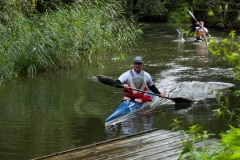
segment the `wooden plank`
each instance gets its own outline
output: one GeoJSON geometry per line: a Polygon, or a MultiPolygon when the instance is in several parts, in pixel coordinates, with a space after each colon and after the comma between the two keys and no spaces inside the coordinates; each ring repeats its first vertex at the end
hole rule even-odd
{"type": "MultiPolygon", "coordinates": [[[[194,145],[194,146],[196,150],[201,147],[206,146],[208,146],[220,140],[214,139],[209,139],[205,142],[196,142],[194,145]]],[[[176,159],[177,160],[179,158],[179,154],[175,154],[177,155],[174,155],[162,158],[164,160],[175,160],[176,159]]],[[[188,156],[190,155],[187,153],[183,155],[182,159],[189,159],[188,156]]]]}
{"type": "MultiPolygon", "coordinates": [[[[123,158],[127,160],[128,159],[134,160],[137,159],[146,159],[151,160],[164,159],[177,160],[179,158],[179,154],[182,150],[183,148],[181,144],[181,143],[174,143],[169,146],[166,147],[161,150],[155,150],[158,148],[154,148],[152,151],[148,150],[147,154],[143,153],[138,156],[132,157],[134,156],[125,158],[123,158]]],[[[194,146],[198,148],[204,146],[204,143],[202,142],[196,142],[194,146]]],[[[187,156],[183,156],[185,157],[187,156]]],[[[184,159],[186,158],[182,158],[184,159]]]]}
{"type": "MultiPolygon", "coordinates": [[[[174,134],[169,131],[165,132],[161,131],[157,132],[149,133],[148,134],[140,137],[134,137],[130,139],[124,139],[120,141],[115,141],[112,143],[107,144],[103,146],[97,146],[93,149],[95,149],[94,156],[92,155],[87,155],[81,158],[88,159],[96,159],[96,157],[108,157],[114,155],[112,154],[117,154],[117,155],[121,154],[125,152],[129,152],[129,148],[133,149],[135,147],[139,145],[140,142],[141,144],[145,141],[149,139],[156,139],[160,136],[169,136],[170,134],[174,134]]],[[[83,152],[78,154],[82,154],[83,156],[83,152]]]]}
{"type": "MultiPolygon", "coordinates": [[[[169,150],[167,150],[163,152],[156,152],[151,154],[145,155],[142,157],[137,159],[142,160],[140,159],[156,160],[161,159],[161,160],[165,159],[164,160],[170,159],[168,160],[177,160],[179,157],[180,152],[182,151],[183,147],[182,145],[178,146],[176,146],[169,150]]],[[[207,144],[203,142],[196,142],[194,145],[195,148],[198,149],[196,148],[203,147],[205,145],[209,145],[213,143],[214,142],[216,142],[215,138],[214,140],[209,140],[208,139],[207,144]]],[[[187,154],[183,156],[183,159],[188,159],[188,154],[187,154]]],[[[134,160],[132,157],[131,160],[134,160]]]]}
{"type": "MultiPolygon", "coordinates": [[[[133,142],[127,143],[125,143],[125,141],[120,142],[123,144],[115,144],[119,147],[108,149],[104,151],[101,148],[101,152],[98,153],[100,154],[95,155],[99,158],[104,159],[111,157],[114,158],[118,158],[120,154],[121,155],[127,155],[132,153],[139,152],[146,150],[150,148],[153,148],[160,143],[163,145],[165,145],[164,143],[168,144],[169,143],[174,143],[177,139],[180,140],[180,138],[178,134],[174,133],[169,133],[156,137],[148,139],[150,138],[148,138],[142,141],[133,142]]],[[[92,156],[91,158],[87,158],[87,160],[95,159],[92,156]]],[[[98,149],[100,149],[99,147],[98,149]]]]}
{"type": "Polygon", "coordinates": [[[160,141],[160,143],[145,145],[140,149],[135,151],[126,153],[114,158],[125,159],[130,159],[132,160],[137,159],[158,153],[164,154],[163,153],[169,150],[171,150],[175,148],[179,148],[181,145],[181,139],[178,135],[178,137],[167,139],[160,141]]]}
{"type": "Polygon", "coordinates": [[[149,130],[137,133],[137,134],[130,135],[118,138],[116,138],[109,140],[93,144],[87,145],[85,146],[72,149],[60,152],[54,153],[50,155],[39,157],[32,160],[50,159],[54,158],[55,156],[59,157],[63,154],[71,154],[73,152],[78,151],[87,150],[87,149],[95,151],[94,150],[93,148],[97,146],[102,145],[109,143],[111,143],[115,141],[120,141],[126,139],[130,139],[128,138],[134,137],[134,139],[140,137],[141,140],[141,138],[145,138],[148,136],[143,134],[150,133],[152,133],[152,136],[157,136],[155,135],[163,134],[167,132],[169,132],[169,131],[154,129],[151,130],[149,130]]]}
{"type": "Polygon", "coordinates": [[[87,149],[89,150],[78,151],[70,154],[75,156],[76,157],[84,159],[94,159],[98,158],[103,157],[103,159],[110,156],[114,156],[114,154],[118,155],[127,152],[129,152],[129,149],[132,149],[139,145],[139,143],[141,144],[144,142],[149,142],[145,140],[149,139],[151,140],[154,138],[158,140],[158,141],[164,139],[168,138],[166,137],[171,137],[171,135],[176,136],[176,133],[168,132],[164,132],[160,131],[158,134],[157,132],[149,133],[141,137],[134,137],[130,139],[124,139],[120,141],[113,141],[113,143],[109,143],[104,145],[94,146],[95,147],[90,149],[92,150],[87,149]]]}
{"type": "MultiPolygon", "coordinates": [[[[181,137],[183,136],[176,132],[167,131],[163,130],[150,130],[148,131],[140,132],[140,133],[113,139],[97,143],[69,150],[38,158],[33,160],[69,160],[76,159],[93,160],[120,159],[127,159],[132,159],[130,160],[139,159],[149,159],[147,160],[156,159],[177,159],[178,155],[182,148],[181,137]]],[[[203,144],[197,142],[195,145],[203,144]]]]}

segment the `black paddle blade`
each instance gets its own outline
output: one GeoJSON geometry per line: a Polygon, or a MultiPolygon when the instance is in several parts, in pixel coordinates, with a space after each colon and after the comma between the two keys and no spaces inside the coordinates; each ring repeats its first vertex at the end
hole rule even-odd
{"type": "Polygon", "coordinates": [[[193,101],[189,99],[179,97],[169,98],[168,96],[168,99],[170,99],[174,101],[176,103],[192,103],[193,101]]]}
{"type": "Polygon", "coordinates": [[[106,85],[114,86],[114,87],[118,88],[122,88],[122,86],[120,85],[115,81],[110,78],[111,77],[103,76],[99,75],[98,77],[97,75],[97,79],[102,83],[106,85]]]}

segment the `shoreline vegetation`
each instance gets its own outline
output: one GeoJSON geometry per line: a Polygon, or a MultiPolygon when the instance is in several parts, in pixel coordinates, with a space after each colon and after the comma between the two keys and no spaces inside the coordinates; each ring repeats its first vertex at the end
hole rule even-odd
{"type": "MultiPolygon", "coordinates": [[[[30,15],[29,17],[21,12],[11,13],[6,11],[5,15],[1,17],[0,32],[0,69],[0,81],[13,78],[23,74],[34,76],[39,72],[51,70],[57,70],[63,68],[70,68],[76,66],[82,62],[87,63],[91,63],[91,61],[98,61],[101,57],[114,56],[118,56],[124,58],[124,53],[141,38],[142,30],[137,27],[134,22],[127,19],[122,15],[122,7],[117,3],[105,3],[95,4],[90,2],[78,3],[77,2],[70,5],[59,5],[53,10],[44,11],[44,14],[39,13],[30,15]]],[[[6,7],[12,7],[12,9],[18,5],[13,3],[6,7]]]]}

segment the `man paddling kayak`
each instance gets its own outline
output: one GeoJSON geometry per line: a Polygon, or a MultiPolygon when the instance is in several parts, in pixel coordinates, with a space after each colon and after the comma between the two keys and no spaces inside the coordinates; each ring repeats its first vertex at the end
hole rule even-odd
{"type": "Polygon", "coordinates": [[[129,70],[124,73],[118,78],[117,83],[118,83],[124,87],[126,94],[123,98],[123,100],[128,100],[132,99],[139,103],[152,101],[151,97],[147,95],[144,93],[129,89],[129,87],[132,88],[141,90],[146,91],[149,89],[154,93],[158,95],[160,96],[158,97],[164,97],[164,94],[159,92],[159,91],[154,84],[151,77],[149,73],[145,71],[143,71],[143,62],[142,57],[138,56],[134,58],[133,63],[133,68],[129,70]]]}
{"type": "Polygon", "coordinates": [[[201,40],[205,39],[205,37],[207,34],[210,38],[212,36],[210,35],[208,30],[205,26],[204,28],[204,22],[202,21],[198,22],[196,22],[196,26],[197,25],[200,27],[196,27],[196,40],[201,40]]]}

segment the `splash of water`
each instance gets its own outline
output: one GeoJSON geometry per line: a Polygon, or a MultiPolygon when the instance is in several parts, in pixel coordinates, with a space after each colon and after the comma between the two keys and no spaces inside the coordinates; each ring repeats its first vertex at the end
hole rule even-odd
{"type": "Polygon", "coordinates": [[[175,30],[178,32],[178,40],[181,41],[185,41],[185,39],[183,37],[182,29],[180,28],[175,30]]]}

